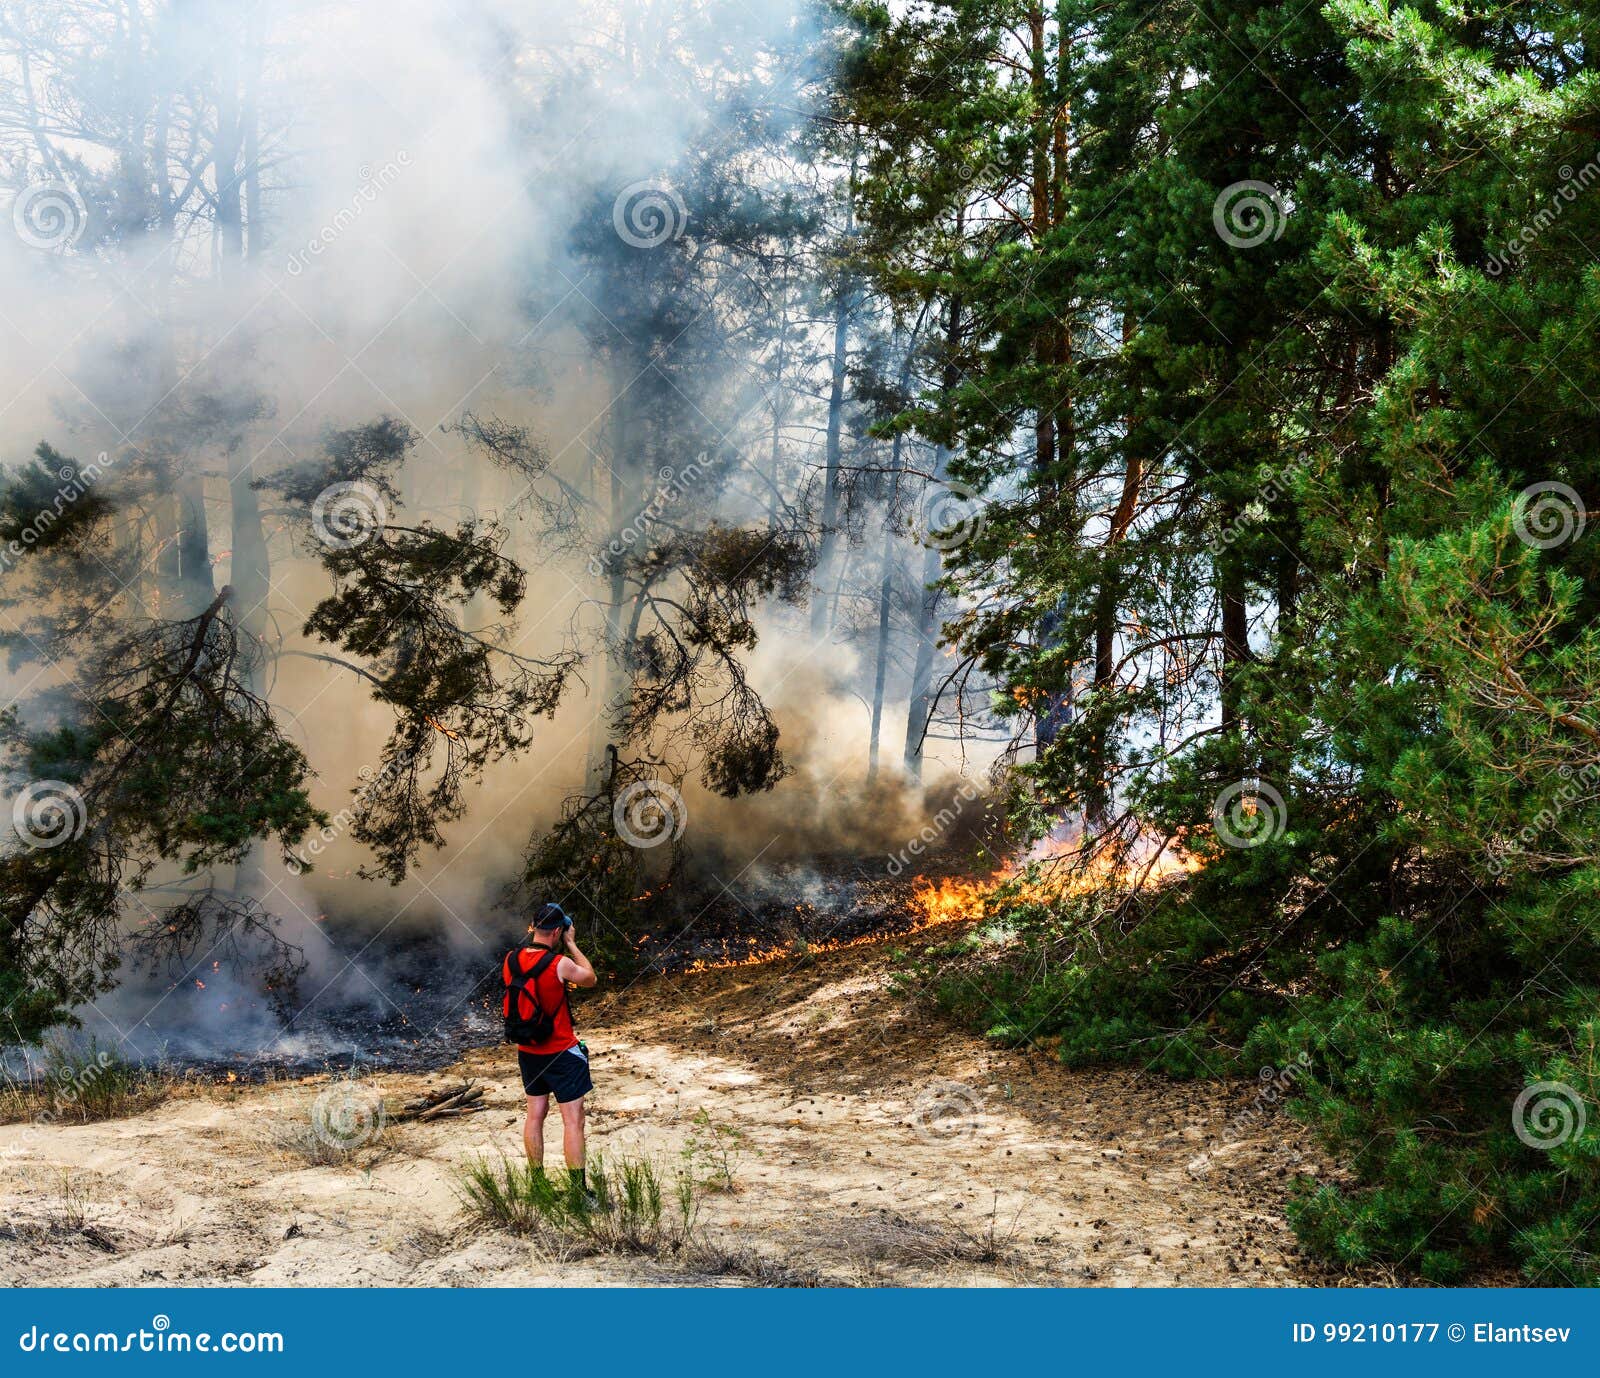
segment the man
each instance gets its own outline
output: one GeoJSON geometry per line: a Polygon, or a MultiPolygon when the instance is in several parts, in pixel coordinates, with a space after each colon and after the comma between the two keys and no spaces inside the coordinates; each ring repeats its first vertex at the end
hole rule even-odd
{"type": "Polygon", "coordinates": [[[543,1134],[550,1096],[557,1100],[563,1125],[563,1148],[566,1165],[581,1189],[587,1192],[584,1096],[593,1088],[586,1047],[575,1034],[567,993],[569,985],[587,988],[597,985],[596,972],[577,944],[572,921],[557,904],[543,904],[530,927],[527,944],[508,955],[506,981],[509,989],[512,978],[511,963],[516,962],[527,982],[526,989],[542,1012],[552,1015],[548,1036],[534,1043],[518,1043],[518,1062],[527,1101],[524,1141],[529,1163],[542,1172],[544,1156],[543,1134]],[[562,954],[552,963],[546,956],[554,951],[562,954]]]}

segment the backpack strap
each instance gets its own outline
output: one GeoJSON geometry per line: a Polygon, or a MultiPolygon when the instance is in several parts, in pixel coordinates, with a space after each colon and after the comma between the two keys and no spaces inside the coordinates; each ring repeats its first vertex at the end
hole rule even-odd
{"type": "MultiPolygon", "coordinates": [[[[545,955],[540,958],[527,974],[526,985],[534,1005],[541,1015],[545,1013],[539,991],[538,982],[540,976],[558,962],[562,954],[557,948],[546,949],[545,955]]],[[[566,1001],[566,988],[563,982],[561,986],[562,1002],[566,1001]]],[[[555,1016],[553,1012],[548,1017],[553,1021],[555,1016]]]]}
{"type": "MultiPolygon", "coordinates": [[[[527,979],[531,981],[548,969],[552,959],[565,955],[556,949],[547,949],[545,954],[527,974],[527,979]]],[[[512,981],[521,974],[518,964],[512,960],[524,949],[520,947],[508,952],[503,960],[503,972],[508,973],[512,981]]]]}

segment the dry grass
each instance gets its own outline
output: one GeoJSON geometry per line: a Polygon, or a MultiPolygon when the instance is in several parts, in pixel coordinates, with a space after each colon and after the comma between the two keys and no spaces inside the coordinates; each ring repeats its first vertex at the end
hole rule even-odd
{"type": "Polygon", "coordinates": [[[54,1193],[46,1198],[44,1212],[35,1218],[13,1217],[0,1226],[0,1240],[37,1244],[57,1243],[76,1238],[103,1252],[115,1252],[118,1246],[107,1233],[90,1221],[87,1193],[68,1171],[59,1172],[54,1193]]]}
{"type": "Polygon", "coordinates": [[[682,1260],[684,1267],[695,1274],[707,1277],[737,1277],[755,1286],[785,1288],[816,1288],[833,1284],[825,1280],[817,1269],[809,1267],[797,1267],[781,1259],[774,1259],[754,1249],[743,1247],[732,1248],[719,1244],[700,1242],[691,1247],[682,1260]]]}
{"type": "Polygon", "coordinates": [[[881,1263],[903,1263],[934,1267],[965,1265],[1014,1266],[1020,1262],[1014,1247],[1018,1221],[1003,1222],[998,1211],[998,1195],[988,1215],[978,1217],[970,1228],[953,1218],[940,1222],[914,1219],[888,1209],[841,1222],[840,1230],[847,1255],[860,1267],[881,1263]]]}
{"type": "Polygon", "coordinates": [[[401,1130],[388,1120],[380,1089],[356,1076],[343,1074],[332,1077],[314,1098],[298,1106],[291,1116],[270,1126],[265,1136],[267,1146],[306,1166],[320,1167],[353,1165],[366,1171],[401,1148],[401,1130]]]}
{"type": "Polygon", "coordinates": [[[60,1044],[46,1045],[20,1076],[0,1068],[0,1123],[33,1122],[41,1124],[86,1123],[134,1115],[161,1103],[170,1093],[176,1079],[168,1069],[129,1063],[92,1042],[76,1047],[60,1044]]]}
{"type": "Polygon", "coordinates": [[[307,1167],[354,1166],[366,1171],[390,1156],[398,1147],[395,1130],[387,1127],[363,1141],[330,1139],[323,1136],[309,1123],[297,1119],[271,1127],[266,1136],[268,1146],[307,1167]]]}

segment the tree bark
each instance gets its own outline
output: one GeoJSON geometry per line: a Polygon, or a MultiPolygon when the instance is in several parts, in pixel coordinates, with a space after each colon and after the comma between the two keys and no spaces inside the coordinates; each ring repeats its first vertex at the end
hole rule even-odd
{"type": "MultiPolygon", "coordinates": [[[[591,793],[605,785],[608,759],[615,749],[611,726],[612,715],[623,702],[628,688],[627,649],[624,643],[624,606],[627,600],[627,580],[622,560],[610,559],[610,573],[603,575],[605,588],[604,609],[605,665],[601,701],[592,726],[586,773],[591,793]]],[[[624,366],[613,369],[614,397],[611,421],[612,457],[609,469],[609,549],[614,552],[621,543],[622,529],[638,507],[635,497],[637,467],[633,460],[632,419],[626,386],[634,375],[624,366]]]]}
{"type": "MultiPolygon", "coordinates": [[[[930,544],[924,549],[922,592],[915,631],[916,651],[910,688],[903,760],[906,776],[915,781],[921,778],[924,742],[934,699],[932,683],[940,591],[933,587],[942,571],[942,552],[930,544]]],[[[959,380],[958,352],[963,334],[961,298],[952,295],[948,309],[945,344],[945,361],[940,386],[941,404],[947,403],[959,380]]],[[[937,444],[930,486],[944,481],[950,451],[942,444],[937,444]]],[[[955,223],[955,237],[959,241],[965,219],[959,211],[955,223]]]]}
{"type": "MultiPolygon", "coordinates": [[[[1120,578],[1115,555],[1131,526],[1137,507],[1143,472],[1142,456],[1132,448],[1132,438],[1138,419],[1130,415],[1125,424],[1124,475],[1118,503],[1111,517],[1102,554],[1100,583],[1095,610],[1095,654],[1093,686],[1097,704],[1101,693],[1110,694],[1115,667],[1115,651],[1120,578]]],[[[1111,800],[1110,764],[1105,719],[1096,729],[1091,750],[1095,775],[1089,795],[1088,812],[1091,823],[1103,825],[1111,800]]],[[[1132,338],[1134,321],[1125,315],[1122,333],[1124,345],[1132,338]]]]}
{"type": "MultiPolygon", "coordinates": [[[[1236,550],[1231,547],[1219,557],[1217,564],[1218,588],[1221,611],[1222,661],[1220,697],[1223,732],[1237,731],[1241,724],[1239,672],[1249,660],[1247,607],[1244,564],[1236,550]]],[[[1238,512],[1227,512],[1225,516],[1229,525],[1238,520],[1238,512]]]]}
{"type": "MultiPolygon", "coordinates": [[[[843,400],[848,357],[848,337],[855,307],[855,286],[849,275],[842,275],[837,286],[826,437],[825,468],[816,577],[816,593],[810,616],[812,638],[821,638],[831,626],[837,598],[823,595],[836,555],[840,500],[843,400]]],[[[854,200],[858,169],[858,153],[853,150],[847,193],[843,238],[847,244],[854,232],[854,200]]]]}
{"type": "MultiPolygon", "coordinates": [[[[1030,89],[1034,102],[1030,180],[1031,232],[1033,253],[1042,257],[1051,230],[1065,217],[1067,135],[1066,110],[1061,90],[1067,38],[1065,29],[1058,35],[1057,80],[1052,83],[1045,8],[1037,3],[1028,8],[1030,89]]],[[[1046,382],[1035,413],[1033,470],[1037,501],[1045,520],[1058,525],[1064,520],[1058,510],[1062,489],[1062,473],[1074,447],[1070,404],[1057,396],[1058,381],[1071,361],[1071,341],[1064,319],[1043,324],[1034,343],[1034,353],[1046,382]]],[[[1034,736],[1036,757],[1046,754],[1074,712],[1071,666],[1064,689],[1049,691],[1036,714],[1034,736]]],[[[1037,631],[1040,647],[1048,649],[1059,641],[1063,618],[1059,608],[1051,608],[1041,617],[1037,631]]]]}
{"type": "Polygon", "coordinates": [[[886,683],[893,583],[894,554],[896,543],[893,521],[899,490],[904,433],[897,431],[894,437],[891,454],[891,493],[884,526],[878,599],[878,620],[875,649],[875,669],[869,744],[868,784],[875,782],[879,766],[880,742],[886,683]]]}

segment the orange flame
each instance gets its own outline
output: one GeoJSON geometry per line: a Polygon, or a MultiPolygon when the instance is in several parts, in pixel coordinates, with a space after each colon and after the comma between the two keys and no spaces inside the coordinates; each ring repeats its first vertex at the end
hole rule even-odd
{"type": "Polygon", "coordinates": [[[1005,864],[985,880],[946,878],[935,882],[918,877],[912,899],[923,915],[918,927],[982,918],[988,900],[1003,886],[1010,885],[1012,897],[1021,903],[1049,904],[1107,889],[1139,889],[1172,875],[1194,873],[1203,863],[1175,846],[1148,841],[1133,849],[1143,857],[1118,866],[1109,856],[1096,856],[1086,865],[1066,865],[1065,858],[1079,848],[1076,840],[1050,838],[1035,846],[1026,858],[1005,864]],[[1028,875],[1029,865],[1045,862],[1047,869],[1028,875]]]}
{"type": "Polygon", "coordinates": [[[698,960],[683,969],[689,973],[757,965],[788,957],[835,951],[919,932],[940,925],[981,919],[988,899],[1002,886],[1010,882],[1013,895],[1021,902],[1049,903],[1111,887],[1139,889],[1175,874],[1187,874],[1199,870],[1202,863],[1179,848],[1150,841],[1136,849],[1144,858],[1117,868],[1109,858],[1098,858],[1089,865],[1072,868],[1063,864],[1051,872],[1026,877],[1028,864],[1058,859],[1077,848],[1075,843],[1052,839],[1036,846],[1027,858],[1001,866],[985,879],[944,877],[936,882],[920,876],[913,881],[911,924],[891,935],[875,931],[848,938],[816,941],[801,946],[787,943],[756,950],[739,957],[698,960]]]}
{"type": "Polygon", "coordinates": [[[917,877],[912,901],[922,913],[923,921],[918,927],[954,922],[981,916],[986,899],[1013,874],[1011,867],[1002,867],[985,880],[966,878],[943,878],[936,883],[923,877],[917,877]]]}

